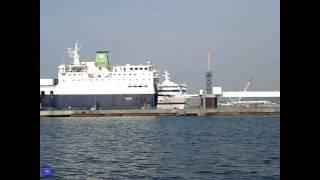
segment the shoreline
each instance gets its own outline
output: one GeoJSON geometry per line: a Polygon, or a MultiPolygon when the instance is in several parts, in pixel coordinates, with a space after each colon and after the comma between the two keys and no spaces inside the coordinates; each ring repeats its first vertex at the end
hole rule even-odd
{"type": "Polygon", "coordinates": [[[228,116],[251,115],[280,115],[280,107],[268,107],[264,108],[227,108],[205,109],[182,109],[184,110],[178,109],[136,109],[114,110],[40,110],[40,117],[97,117],[106,116],[104,117],[113,116],[228,116]]]}

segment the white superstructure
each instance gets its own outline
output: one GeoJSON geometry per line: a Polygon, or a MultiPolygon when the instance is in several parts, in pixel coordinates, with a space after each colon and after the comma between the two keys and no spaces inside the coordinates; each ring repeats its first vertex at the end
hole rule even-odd
{"type": "MultiPolygon", "coordinates": [[[[144,65],[133,65],[127,64],[122,66],[118,65],[111,67],[97,67],[95,62],[80,62],[79,57],[80,59],[79,50],[76,43],[74,51],[69,49],[71,59],[73,57],[73,64],[65,65],[60,65],[58,68],[58,83],[55,94],[155,94],[154,83],[154,79],[157,78],[157,71],[153,69],[150,64],[144,65]]],[[[100,54],[98,55],[102,56],[105,54],[100,54]]]]}

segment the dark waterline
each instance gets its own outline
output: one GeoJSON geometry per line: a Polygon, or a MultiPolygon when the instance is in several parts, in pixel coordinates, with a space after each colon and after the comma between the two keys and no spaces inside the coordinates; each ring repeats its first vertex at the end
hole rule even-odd
{"type": "Polygon", "coordinates": [[[49,164],[54,169],[54,177],[47,179],[171,179],[280,179],[280,116],[240,116],[238,117],[110,117],[82,118],[78,117],[70,118],[41,118],[41,144],[40,165],[49,164]]]}

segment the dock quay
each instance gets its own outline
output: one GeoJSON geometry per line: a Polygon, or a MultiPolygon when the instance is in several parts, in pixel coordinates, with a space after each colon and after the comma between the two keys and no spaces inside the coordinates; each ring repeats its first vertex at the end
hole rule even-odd
{"type": "Polygon", "coordinates": [[[280,107],[264,107],[262,108],[224,108],[202,109],[182,109],[184,110],[178,109],[137,109],[115,110],[40,110],[40,116],[43,117],[88,117],[111,116],[228,116],[251,115],[280,115],[280,107]]]}

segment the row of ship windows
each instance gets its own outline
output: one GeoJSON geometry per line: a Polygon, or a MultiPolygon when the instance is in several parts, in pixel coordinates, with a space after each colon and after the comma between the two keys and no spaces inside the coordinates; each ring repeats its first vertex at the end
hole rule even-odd
{"type": "MultiPolygon", "coordinates": [[[[180,92],[180,90],[158,90],[158,92],[180,92]]],[[[186,92],[186,90],[182,90],[182,92],[186,92]]]]}
{"type": "MultiPolygon", "coordinates": [[[[83,76],[85,74],[73,74],[73,77],[74,76],[78,75],[79,76],[83,76]]],[[[68,74],[68,76],[71,76],[72,74],[68,74]]],[[[64,73],[61,75],[66,75],[64,73]]]]}
{"type": "MultiPolygon", "coordinates": [[[[72,79],[72,81],[94,81],[94,79],[72,79]]],[[[110,79],[100,79],[100,82],[101,81],[105,81],[106,80],[110,81],[110,79]]],[[[129,79],[129,81],[133,81],[135,80],[129,79]]],[[[67,81],[64,79],[62,79],[62,81],[67,81]]],[[[97,82],[99,79],[95,79],[97,82]]],[[[120,79],[117,79],[117,81],[120,81],[120,79]]],[[[128,79],[122,79],[124,81],[128,79]]],[[[134,79],[137,81],[138,81],[138,79],[134,79]]],[[[143,82],[145,79],[142,79],[143,82]]],[[[150,78],[149,80],[151,80],[150,78]]]]}
{"type": "MultiPolygon", "coordinates": [[[[74,77],[75,76],[82,76],[85,74],[73,74],[74,77]]],[[[126,74],[118,74],[120,77],[120,75],[128,75],[126,74]]],[[[135,74],[128,74],[129,76],[133,75],[137,75],[135,74]]],[[[71,76],[72,74],[68,74],[68,76],[71,76]]],[[[118,75],[116,74],[112,74],[115,76],[118,75]]],[[[62,75],[65,75],[63,72],[62,75]]],[[[144,73],[141,74],[144,75],[144,73]]]]}
{"type": "Polygon", "coordinates": [[[143,85],[130,85],[127,87],[131,88],[142,87],[149,87],[147,85],[141,86],[143,85]]]}
{"type": "MultiPolygon", "coordinates": [[[[148,70],[148,68],[147,67],[143,68],[142,67],[138,68],[137,67],[135,68],[130,68],[130,70],[148,70]]],[[[123,71],[126,71],[126,68],[123,68],[123,71]]],[[[102,70],[101,66],[100,68],[99,66],[99,70],[102,70]]],[[[78,71],[74,71],[76,72],[80,72],[80,70],[76,70],[78,71]]],[[[116,71],[119,69],[115,68],[115,72],[116,71]]],[[[63,67],[62,70],[65,70],[63,67]]],[[[72,72],[74,72],[73,70],[72,72]]]]}
{"type": "MultiPolygon", "coordinates": [[[[130,68],[130,70],[144,70],[142,69],[147,70],[149,69],[146,67],[145,68],[139,67],[141,68],[135,67],[137,68],[130,68]]],[[[123,68],[123,71],[126,71],[126,68],[123,68]]],[[[117,68],[114,69],[117,70],[117,68]]]]}
{"type": "MultiPolygon", "coordinates": [[[[126,74],[118,74],[118,77],[119,76],[124,75],[128,75],[126,74]]],[[[130,76],[133,75],[138,75],[136,74],[127,74],[130,76]]],[[[116,76],[117,74],[113,74],[113,76],[116,76]]],[[[143,75],[144,75],[144,73],[140,74],[143,75]]]]}
{"type": "MultiPolygon", "coordinates": [[[[145,66],[144,70],[148,70],[147,66],[146,68],[145,66]]],[[[144,69],[140,67],[139,70],[143,70],[144,69]]],[[[133,70],[133,68],[130,68],[130,70],[133,70]]],[[[138,68],[135,68],[135,70],[138,70],[138,68]]]]}

